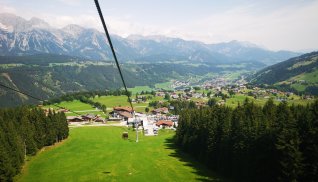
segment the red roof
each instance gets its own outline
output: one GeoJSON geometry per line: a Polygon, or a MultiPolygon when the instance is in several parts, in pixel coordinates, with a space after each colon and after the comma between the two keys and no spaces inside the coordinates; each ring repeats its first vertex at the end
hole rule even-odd
{"type": "Polygon", "coordinates": [[[122,111],[131,112],[129,113],[133,112],[132,108],[127,106],[128,107],[113,107],[113,110],[120,111],[122,111]]]}
{"type": "Polygon", "coordinates": [[[157,126],[164,125],[169,126],[173,126],[173,122],[170,120],[159,120],[156,124],[157,126]]]}

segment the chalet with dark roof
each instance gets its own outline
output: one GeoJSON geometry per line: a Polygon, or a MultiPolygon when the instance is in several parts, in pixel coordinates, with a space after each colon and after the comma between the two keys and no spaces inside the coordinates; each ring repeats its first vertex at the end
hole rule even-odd
{"type": "Polygon", "coordinates": [[[111,116],[110,120],[116,120],[120,119],[126,121],[128,121],[128,118],[133,118],[133,109],[130,107],[113,107],[113,111],[109,113],[111,114],[111,116]]]}
{"type": "Polygon", "coordinates": [[[163,108],[158,108],[153,110],[152,113],[155,114],[165,114],[169,113],[169,111],[167,107],[161,107],[163,108]]]}

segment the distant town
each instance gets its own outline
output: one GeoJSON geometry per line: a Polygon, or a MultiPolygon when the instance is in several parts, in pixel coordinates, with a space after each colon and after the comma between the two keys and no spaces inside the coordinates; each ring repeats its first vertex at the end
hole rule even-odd
{"type": "MultiPolygon", "coordinates": [[[[45,107],[47,113],[51,110],[58,112],[65,112],[67,115],[67,121],[71,127],[87,125],[97,126],[101,125],[118,126],[130,126],[142,130],[146,136],[157,135],[159,129],[170,129],[175,130],[178,125],[178,120],[179,116],[175,107],[175,103],[182,102],[193,105],[187,108],[195,108],[199,109],[204,107],[208,107],[212,105],[222,105],[234,107],[243,102],[247,98],[256,103],[261,105],[271,98],[277,103],[285,101],[292,103],[298,103],[302,104],[314,99],[314,96],[308,95],[299,96],[292,92],[285,92],[270,88],[263,88],[248,85],[242,75],[238,80],[229,80],[222,77],[217,77],[194,86],[188,81],[172,80],[170,90],[160,89],[153,91],[141,91],[131,95],[131,102],[139,109],[134,110],[129,106],[128,102],[116,101],[116,96],[106,96],[111,97],[115,100],[115,106],[106,109],[102,112],[101,108],[97,106],[94,110],[104,113],[102,114],[86,113],[82,115],[75,115],[66,108],[62,109],[56,109],[45,107]]],[[[103,104],[108,105],[107,100],[103,104]]]]}

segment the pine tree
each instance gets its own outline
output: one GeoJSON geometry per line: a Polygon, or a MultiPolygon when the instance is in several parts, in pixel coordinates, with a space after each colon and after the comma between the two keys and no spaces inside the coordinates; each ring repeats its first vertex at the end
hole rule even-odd
{"type": "Polygon", "coordinates": [[[36,153],[37,149],[36,144],[34,140],[34,130],[33,126],[29,123],[29,121],[27,117],[27,113],[23,113],[20,119],[20,131],[23,142],[25,146],[26,151],[26,154],[30,154],[33,155],[36,153]]]}
{"type": "Polygon", "coordinates": [[[277,108],[272,98],[270,98],[265,104],[263,108],[263,112],[265,119],[266,117],[265,123],[266,121],[266,128],[271,128],[276,120],[276,112],[277,108]]]}
{"type": "MultiPolygon", "coordinates": [[[[0,181],[12,181],[12,180],[14,176],[17,172],[16,170],[12,164],[12,159],[9,155],[9,152],[11,151],[8,150],[10,147],[7,141],[9,138],[6,137],[5,134],[4,130],[0,127],[0,181]]],[[[0,123],[4,121],[2,119],[0,116],[0,123]]]]}
{"type": "Polygon", "coordinates": [[[297,132],[295,122],[292,115],[290,110],[287,106],[287,103],[281,103],[278,107],[277,113],[278,115],[277,121],[279,125],[277,136],[276,146],[277,152],[278,150],[280,168],[278,176],[278,181],[297,181],[300,174],[302,170],[302,155],[300,151],[299,152],[300,139],[297,132]]]}
{"type": "MultiPolygon", "coordinates": [[[[318,177],[318,101],[314,101],[316,102],[311,105],[307,105],[307,107],[301,110],[301,114],[298,118],[298,128],[301,141],[300,148],[300,150],[303,154],[303,164],[304,170],[303,168],[303,173],[300,177],[301,181],[315,181],[318,177]]],[[[299,107],[297,110],[300,111],[299,107]]]]}

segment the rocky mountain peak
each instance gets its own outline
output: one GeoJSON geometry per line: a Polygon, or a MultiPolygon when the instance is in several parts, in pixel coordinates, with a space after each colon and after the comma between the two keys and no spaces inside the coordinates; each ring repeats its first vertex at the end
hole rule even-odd
{"type": "Polygon", "coordinates": [[[74,24],[70,24],[62,28],[62,32],[63,31],[73,36],[77,36],[81,34],[85,29],[82,27],[78,25],[74,24]]]}
{"type": "MultiPolygon", "coordinates": [[[[68,25],[61,29],[52,28],[48,23],[38,18],[32,18],[28,20],[18,16],[10,14],[0,14],[0,55],[28,55],[44,53],[69,55],[81,57],[94,60],[109,59],[111,54],[108,43],[105,37],[104,33],[91,28],[89,29],[73,24],[68,25]]],[[[184,60],[188,61],[213,62],[221,62],[230,61],[234,62],[247,61],[261,62],[267,64],[272,64],[298,55],[297,53],[289,52],[275,52],[263,49],[249,43],[243,43],[236,41],[214,44],[207,44],[195,41],[189,41],[178,38],[173,38],[160,35],[143,36],[141,35],[133,35],[123,38],[115,35],[111,35],[114,46],[119,58],[124,61],[130,60],[146,62],[167,61],[184,60]]]]}
{"type": "Polygon", "coordinates": [[[46,22],[38,18],[36,18],[34,17],[29,20],[27,20],[21,17],[17,16],[13,14],[5,13],[1,14],[0,15],[0,28],[7,30],[5,31],[16,32],[26,32],[30,31],[34,29],[49,29],[51,28],[49,24],[46,22]]]}
{"type": "Polygon", "coordinates": [[[32,28],[47,29],[51,28],[50,27],[50,25],[46,22],[41,19],[34,17],[33,17],[27,22],[29,22],[32,28]]]}

